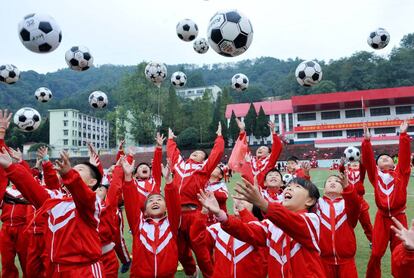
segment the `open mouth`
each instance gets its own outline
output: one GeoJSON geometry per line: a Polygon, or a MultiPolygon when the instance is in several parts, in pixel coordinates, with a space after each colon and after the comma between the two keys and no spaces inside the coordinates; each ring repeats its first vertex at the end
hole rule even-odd
{"type": "Polygon", "coordinates": [[[143,170],[142,172],[143,174],[147,174],[149,172],[147,170],[143,170]]]}
{"type": "Polygon", "coordinates": [[[292,195],[288,192],[284,194],[285,201],[287,199],[288,200],[292,199],[292,195]]]}
{"type": "Polygon", "coordinates": [[[152,208],[150,209],[154,210],[158,209],[161,207],[157,204],[154,205],[150,207],[152,208]]]}

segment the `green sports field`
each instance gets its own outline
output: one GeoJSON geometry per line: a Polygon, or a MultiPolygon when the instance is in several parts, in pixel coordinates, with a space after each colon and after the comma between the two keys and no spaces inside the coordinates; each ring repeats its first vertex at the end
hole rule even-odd
{"type": "MultiPolygon", "coordinates": [[[[360,277],[364,277],[371,250],[369,244],[359,223],[356,229],[356,234],[358,246],[356,257],[356,262],[359,274],[360,277]]],[[[312,181],[321,189],[325,180],[330,173],[335,173],[335,171],[323,170],[312,170],[311,175],[312,181]]],[[[376,209],[372,187],[366,178],[365,184],[366,192],[365,198],[370,205],[371,222],[374,220],[376,209]]],[[[414,217],[414,188],[413,179],[411,179],[408,190],[409,197],[408,195],[407,213],[409,221],[414,217]]],[[[390,260],[390,254],[388,249],[382,261],[382,271],[383,277],[391,277],[390,260]]],[[[233,185],[240,180],[240,176],[234,176],[231,181],[229,187],[229,191],[233,193],[233,185]]],[[[131,243],[131,235],[126,231],[125,236],[129,247],[131,243]]],[[[232,212],[232,201],[230,197],[228,201],[228,207],[232,212]]],[[[177,272],[176,277],[185,277],[185,275],[181,272],[177,272]]],[[[122,275],[119,277],[129,277],[129,273],[128,275],[122,275]]]]}

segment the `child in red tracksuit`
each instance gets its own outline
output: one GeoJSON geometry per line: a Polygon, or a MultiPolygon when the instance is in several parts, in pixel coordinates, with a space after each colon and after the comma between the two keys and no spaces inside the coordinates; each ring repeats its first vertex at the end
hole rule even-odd
{"type": "MultiPolygon", "coordinates": [[[[222,167],[224,167],[222,165],[218,165],[212,173],[210,179],[206,185],[205,187],[205,191],[208,192],[212,192],[219,203],[221,209],[227,212],[227,209],[226,202],[228,198],[228,191],[227,187],[226,182],[223,181],[224,172],[222,167]]],[[[213,214],[209,214],[207,220],[207,225],[211,225],[217,222],[213,214]]]]}
{"type": "Polygon", "coordinates": [[[233,163],[241,163],[238,161],[233,161],[237,154],[232,154],[235,152],[243,151],[238,148],[234,148],[233,151],[229,161],[230,167],[235,168],[234,170],[240,172],[242,176],[252,183],[254,182],[254,177],[256,177],[258,181],[259,185],[263,186],[264,181],[266,173],[270,170],[274,168],[280,154],[282,150],[282,143],[279,137],[275,132],[275,126],[273,122],[269,121],[268,125],[271,132],[273,141],[271,150],[268,146],[263,146],[259,147],[256,151],[256,156],[252,156],[250,150],[248,149],[245,128],[245,124],[236,118],[240,132],[239,136],[237,141],[243,143],[243,150],[247,154],[242,158],[248,162],[242,165],[239,170],[237,170],[238,166],[233,163]]]}
{"type": "Polygon", "coordinates": [[[346,169],[344,165],[344,161],[342,159],[339,167],[339,171],[347,175],[348,182],[354,186],[357,192],[360,199],[361,207],[360,212],[359,219],[358,219],[363,229],[366,236],[370,243],[372,242],[372,229],[373,229],[369,213],[369,204],[364,198],[365,193],[364,182],[366,170],[362,163],[357,161],[350,162],[348,167],[346,169]]]}
{"type": "MultiPolygon", "coordinates": [[[[264,248],[260,247],[255,247],[239,240],[230,235],[221,228],[221,224],[217,223],[212,225],[206,225],[208,211],[204,207],[198,218],[195,222],[191,230],[192,237],[196,239],[197,244],[204,245],[214,254],[214,271],[212,277],[215,278],[253,277],[259,278],[267,276],[266,260],[265,256],[266,254],[264,248]]],[[[234,209],[235,215],[241,219],[245,223],[258,220],[251,212],[253,208],[252,204],[244,201],[234,200],[234,209]]],[[[207,191],[206,194],[212,194],[207,191]]]]}
{"type": "Polygon", "coordinates": [[[7,187],[5,191],[4,197],[1,202],[1,207],[2,211],[1,218],[2,223],[1,232],[1,240],[0,247],[2,268],[1,275],[3,277],[19,277],[19,273],[17,268],[15,265],[15,258],[17,253],[24,278],[26,275],[27,250],[28,236],[24,231],[27,223],[27,216],[30,205],[28,203],[14,186],[11,187],[7,187]]]}
{"type": "MultiPolygon", "coordinates": [[[[87,163],[78,164],[72,170],[67,153],[61,153],[61,161],[56,161],[64,186],[71,193],[70,197],[61,192],[49,191],[42,187],[24,167],[18,164],[13,164],[5,146],[4,141],[0,140],[2,146],[0,154],[0,167],[4,169],[9,179],[13,182],[24,197],[38,209],[37,215],[49,214],[48,227],[45,233],[45,241],[51,261],[50,277],[102,277],[100,260],[101,252],[98,229],[100,210],[100,200],[90,189],[100,182],[99,172],[94,166],[87,163]]],[[[0,111],[0,131],[8,128],[11,117],[7,112],[0,111]]]]}
{"type": "Polygon", "coordinates": [[[215,214],[221,223],[222,229],[239,240],[255,246],[267,246],[268,274],[269,278],[278,277],[326,277],[319,256],[319,218],[315,213],[311,213],[319,197],[319,193],[317,187],[307,180],[296,178],[289,183],[284,191],[284,200],[281,204],[276,202],[272,203],[266,201],[261,195],[257,185],[253,186],[245,180],[234,189],[242,196],[234,198],[245,200],[252,203],[262,211],[266,213],[266,219],[261,222],[256,221],[244,223],[236,217],[228,215],[219,209],[216,201],[211,196],[205,195],[202,191],[199,195],[199,199],[203,206],[215,214]]]}
{"type": "Polygon", "coordinates": [[[394,224],[391,228],[402,242],[396,247],[392,253],[392,263],[394,271],[394,277],[397,278],[414,277],[414,219],[412,220],[410,229],[405,228],[396,218],[392,218],[394,224]]]}
{"type": "Polygon", "coordinates": [[[261,189],[262,196],[263,196],[266,201],[271,202],[282,202],[283,200],[282,188],[284,184],[283,183],[283,179],[281,173],[275,168],[274,168],[267,172],[265,176],[263,189],[261,189]]]}
{"type": "Polygon", "coordinates": [[[201,150],[197,150],[192,153],[187,161],[182,158],[176,144],[173,139],[174,135],[170,128],[167,146],[167,157],[171,162],[174,179],[173,181],[174,185],[179,188],[181,199],[181,212],[182,210],[180,230],[178,239],[179,251],[179,258],[184,270],[187,275],[194,275],[197,271],[191,251],[190,246],[196,255],[198,264],[202,272],[204,277],[212,276],[213,268],[208,250],[204,248],[200,250],[194,247],[194,239],[191,238],[190,233],[192,224],[196,218],[197,212],[202,209],[197,198],[197,193],[204,188],[214,170],[219,163],[224,151],[224,141],[221,132],[221,125],[219,122],[216,141],[208,159],[206,153],[201,150]]]}
{"type": "Polygon", "coordinates": [[[340,176],[333,175],[329,176],[325,183],[324,190],[324,196],[318,200],[318,208],[317,213],[321,222],[319,246],[321,250],[321,258],[327,278],[357,278],[358,276],[354,258],[356,251],[356,240],[354,230],[357,224],[360,210],[360,201],[355,187],[347,181],[345,175],[341,174],[340,176]]]}
{"type": "Polygon", "coordinates": [[[300,178],[303,178],[309,180],[310,180],[310,177],[309,172],[310,168],[308,163],[304,163],[302,166],[299,162],[299,160],[296,156],[292,156],[287,159],[286,168],[287,173],[292,175],[295,179],[296,177],[300,178]]]}
{"type": "MultiPolygon", "coordinates": [[[[132,178],[132,174],[134,167],[134,161],[131,165],[125,158],[121,158],[121,162],[124,175],[124,180],[122,185],[127,219],[133,235],[133,257],[131,271],[131,277],[161,277],[159,278],[173,277],[177,269],[178,261],[178,253],[177,242],[178,230],[180,222],[180,198],[177,187],[172,184],[172,177],[168,166],[163,171],[166,182],[165,191],[165,200],[162,195],[155,193],[149,194],[144,205],[145,211],[140,210],[143,205],[139,203],[142,199],[137,191],[132,178]]],[[[117,183],[122,183],[122,179],[118,176],[123,173],[121,168],[116,167],[114,171],[113,183],[110,185],[115,187],[117,183]],[[121,173],[116,174],[117,170],[121,173]]]]}
{"type": "MultiPolygon", "coordinates": [[[[410,153],[410,138],[407,133],[408,126],[408,122],[404,121],[400,127],[399,157],[398,165],[395,167],[393,159],[389,156],[385,154],[378,155],[377,164],[375,162],[374,155],[370,141],[370,135],[367,127],[364,125],[364,140],[362,144],[362,155],[363,163],[367,171],[368,177],[375,190],[375,201],[378,208],[374,224],[372,243],[372,252],[368,264],[366,277],[381,277],[381,259],[385,252],[389,241],[390,243],[391,252],[401,241],[391,231],[392,222],[391,217],[395,217],[399,221],[406,227],[407,225],[407,220],[405,212],[407,197],[407,188],[410,176],[410,153]]],[[[391,273],[395,274],[393,268],[391,273]]]]}

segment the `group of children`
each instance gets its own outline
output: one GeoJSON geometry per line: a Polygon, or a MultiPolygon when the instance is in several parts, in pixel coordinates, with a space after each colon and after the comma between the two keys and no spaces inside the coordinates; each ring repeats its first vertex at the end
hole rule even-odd
{"type": "Polygon", "coordinates": [[[97,151],[90,145],[90,159],[72,167],[68,154],[62,151],[59,161],[51,162],[46,148],[39,148],[37,164],[32,168],[23,160],[20,153],[6,146],[4,139],[11,120],[10,112],[0,110],[0,198],[2,202],[2,225],[0,246],[3,277],[19,277],[13,260],[17,252],[25,277],[118,277],[119,266],[118,256],[122,263],[122,271],[126,272],[131,264],[130,277],[174,277],[179,261],[188,277],[266,277],[358,277],[355,261],[356,247],[355,228],[359,220],[368,239],[372,244],[372,251],[367,270],[366,277],[381,277],[381,259],[390,241],[392,252],[392,272],[395,277],[414,277],[414,221],[408,229],[405,212],[410,171],[410,139],[407,133],[408,124],[404,121],[400,128],[399,160],[397,166],[389,155],[380,154],[375,161],[368,130],[365,126],[361,162],[341,163],[338,174],[330,175],[323,185],[323,197],[312,182],[309,163],[300,164],[296,157],[288,158],[287,165],[288,179],[275,166],[282,150],[282,143],[275,131],[274,123],[268,122],[273,141],[271,148],[264,146],[258,148],[254,156],[249,149],[243,123],[238,121],[240,132],[227,165],[243,178],[234,186],[233,215],[228,214],[226,202],[229,198],[225,177],[228,170],[221,162],[225,146],[219,123],[217,130],[217,137],[209,155],[203,150],[193,151],[187,160],[183,158],[174,140],[175,136],[171,128],[168,133],[166,163],[162,164],[162,147],[166,138],[157,133],[154,155],[151,165],[144,163],[137,164],[131,151],[124,152],[121,147],[114,165],[104,173],[97,151]],[[369,205],[364,199],[364,181],[365,171],[375,191],[375,200],[378,208],[373,228],[368,213],[369,205]],[[129,255],[123,239],[123,216],[119,204],[123,204],[132,236],[132,256],[129,255]],[[162,176],[166,184],[161,191],[162,176]]]}

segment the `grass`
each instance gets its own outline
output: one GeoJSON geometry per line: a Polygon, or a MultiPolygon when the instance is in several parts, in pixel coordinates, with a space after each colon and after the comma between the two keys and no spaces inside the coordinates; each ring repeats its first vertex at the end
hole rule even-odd
{"type": "MultiPolygon", "coordinates": [[[[357,247],[356,262],[359,275],[361,277],[365,277],[366,268],[370,255],[371,250],[369,246],[369,243],[364,234],[361,226],[358,224],[355,231],[357,240],[357,247]]],[[[366,191],[365,198],[370,206],[371,221],[373,222],[375,218],[376,208],[374,198],[373,189],[366,178],[365,185],[366,191]]],[[[410,179],[408,190],[407,214],[409,222],[414,218],[414,183],[413,179],[410,179]]],[[[335,173],[334,171],[324,170],[312,170],[311,173],[312,181],[321,189],[325,180],[330,173],[335,173]]],[[[382,273],[383,277],[391,277],[390,256],[389,247],[382,261],[382,273]]],[[[125,221],[126,225],[125,230],[125,239],[130,251],[131,249],[132,238],[128,231],[127,221],[125,221]]],[[[229,186],[229,190],[232,194],[234,184],[241,179],[239,176],[234,176],[231,181],[229,186]]],[[[232,212],[232,199],[229,197],[228,203],[229,211],[232,212]]],[[[176,277],[185,277],[184,272],[177,272],[176,277]]],[[[119,275],[119,277],[129,277],[129,271],[128,273],[119,275]]],[[[18,265],[17,258],[16,260],[16,265],[18,265]]]]}

